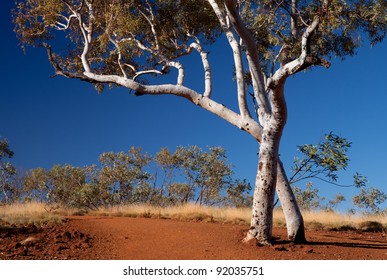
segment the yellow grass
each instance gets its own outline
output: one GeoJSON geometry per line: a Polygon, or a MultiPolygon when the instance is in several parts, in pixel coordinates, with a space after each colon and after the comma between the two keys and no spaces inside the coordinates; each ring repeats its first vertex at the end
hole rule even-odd
{"type": "Polygon", "coordinates": [[[362,224],[370,221],[377,222],[381,224],[387,229],[387,215],[362,215],[344,214],[335,212],[317,211],[310,211],[303,213],[304,220],[307,228],[316,229],[340,229],[340,227],[346,227],[361,228],[362,224]]]}
{"type": "Polygon", "coordinates": [[[89,215],[116,216],[141,217],[169,219],[188,220],[212,222],[241,223],[249,223],[251,210],[244,208],[240,209],[232,208],[224,208],[200,206],[195,204],[187,204],[182,206],[164,207],[159,207],[143,205],[133,205],[105,208],[90,212],[89,215]]]}
{"type": "MultiPolygon", "coordinates": [[[[144,205],[133,205],[103,208],[96,211],[92,211],[84,214],[98,216],[112,216],[139,217],[182,220],[239,224],[249,225],[252,211],[248,208],[225,208],[201,206],[194,204],[186,204],[188,205],[169,207],[159,207],[144,205]]],[[[41,225],[60,222],[64,220],[66,216],[77,214],[77,210],[63,210],[49,211],[45,204],[33,202],[32,203],[18,204],[0,207],[0,220],[13,224],[26,224],[31,223],[41,225]]],[[[348,228],[361,229],[366,221],[375,221],[387,228],[387,215],[376,216],[367,216],[343,214],[332,212],[303,212],[306,229],[333,229],[342,230],[348,228]]],[[[281,210],[277,209],[274,212],[274,226],[286,226],[284,217],[281,210]]]]}
{"type": "Polygon", "coordinates": [[[59,223],[63,222],[64,218],[63,213],[49,212],[43,203],[32,202],[30,203],[16,204],[10,205],[0,206],[0,221],[2,221],[11,224],[34,224],[40,226],[51,224],[59,223]]]}

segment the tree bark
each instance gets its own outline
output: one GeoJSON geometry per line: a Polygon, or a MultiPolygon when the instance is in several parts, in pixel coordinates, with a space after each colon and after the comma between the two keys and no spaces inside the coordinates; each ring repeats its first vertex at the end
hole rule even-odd
{"type": "MultiPolygon", "coordinates": [[[[250,229],[245,239],[245,241],[255,238],[260,245],[271,245],[272,241],[273,211],[274,205],[274,197],[276,189],[278,168],[277,168],[279,148],[281,138],[287,119],[287,109],[284,94],[284,87],[286,79],[282,79],[271,91],[270,97],[272,106],[271,114],[265,114],[263,129],[259,152],[259,159],[255,187],[253,202],[252,217],[250,229]]],[[[282,176],[281,184],[287,181],[285,176],[282,176]]]]}
{"type": "Polygon", "coordinates": [[[282,208],[285,218],[287,228],[288,238],[291,241],[302,244],[302,243],[306,243],[305,231],[303,218],[300,209],[297,204],[296,199],[291,188],[282,163],[280,159],[278,159],[277,164],[277,178],[276,187],[278,196],[281,203],[282,208]]]}
{"type": "MultiPolygon", "coordinates": [[[[273,207],[276,183],[277,173],[276,163],[278,151],[278,144],[272,139],[269,141],[262,141],[260,148],[258,167],[255,186],[251,224],[250,229],[245,240],[247,241],[253,238],[255,238],[260,245],[271,245],[272,241],[273,207]]],[[[267,138],[269,131],[265,130],[264,132],[263,139],[267,138]]]]}

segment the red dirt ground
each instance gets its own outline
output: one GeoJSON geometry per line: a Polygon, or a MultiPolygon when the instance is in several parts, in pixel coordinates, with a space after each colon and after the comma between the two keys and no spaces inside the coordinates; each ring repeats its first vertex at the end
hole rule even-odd
{"type": "Polygon", "coordinates": [[[322,260],[327,259],[332,260],[345,259],[349,260],[362,259],[372,259],[387,260],[387,235],[383,233],[348,231],[307,231],[308,244],[298,245],[286,241],[286,228],[273,228],[274,247],[258,247],[252,242],[245,244],[241,242],[246,233],[247,226],[226,224],[155,219],[139,218],[95,217],[69,217],[68,221],[64,224],[46,228],[37,228],[33,226],[19,227],[8,225],[0,225],[0,259],[82,259],[125,260],[130,259],[149,260],[170,259],[174,260],[239,259],[266,259],[273,260],[277,259],[294,260],[313,259],[322,260]]]}

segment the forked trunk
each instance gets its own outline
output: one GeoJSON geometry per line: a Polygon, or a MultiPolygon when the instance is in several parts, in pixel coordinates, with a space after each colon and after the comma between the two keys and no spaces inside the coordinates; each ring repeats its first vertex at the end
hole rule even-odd
{"type": "MultiPolygon", "coordinates": [[[[286,103],[284,97],[284,89],[285,79],[277,83],[276,87],[272,89],[269,95],[272,106],[270,113],[264,113],[262,120],[263,124],[263,130],[260,144],[258,168],[256,179],[253,203],[252,217],[250,229],[245,239],[246,242],[254,237],[259,245],[272,245],[272,239],[273,214],[274,200],[277,182],[277,167],[279,147],[283,129],[286,123],[287,117],[287,112],[286,103]]],[[[285,176],[282,175],[283,181],[287,181],[285,176]]]]}

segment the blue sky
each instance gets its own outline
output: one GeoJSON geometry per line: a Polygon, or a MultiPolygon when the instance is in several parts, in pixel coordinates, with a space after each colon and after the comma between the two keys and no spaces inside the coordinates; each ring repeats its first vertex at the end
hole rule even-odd
{"type": "MultiPolygon", "coordinates": [[[[234,170],[238,178],[246,178],[253,184],[256,170],[258,145],[252,137],[220,119],[184,100],[173,96],[149,96],[135,97],[126,89],[105,90],[100,96],[90,84],[60,77],[50,78],[53,72],[43,49],[29,48],[24,55],[12,30],[10,11],[13,1],[2,1],[0,5],[0,35],[2,39],[0,73],[0,137],[7,138],[15,154],[13,161],[15,165],[22,169],[41,167],[49,168],[56,164],[69,164],[80,166],[96,163],[100,154],[107,151],[126,151],[132,146],[141,146],[144,151],[154,154],[163,147],[169,147],[172,151],[177,145],[220,146],[225,147],[229,159],[235,166],[234,170]]],[[[340,175],[341,183],[351,183],[351,175],[357,171],[367,176],[370,186],[376,186],[387,193],[387,176],[385,160],[387,156],[387,106],[387,41],[372,48],[366,45],[358,51],[358,55],[342,61],[333,59],[331,69],[317,68],[289,79],[286,88],[289,116],[281,143],[281,156],[289,173],[293,158],[297,153],[297,146],[306,143],[317,143],[325,133],[333,132],[349,139],[353,143],[349,153],[351,161],[347,172],[340,175]]],[[[210,62],[214,64],[214,99],[226,104],[236,101],[235,86],[232,81],[232,66],[227,59],[231,50],[226,46],[216,45],[210,55],[210,62]]],[[[350,197],[358,190],[351,188],[340,188],[316,182],[321,194],[329,199],[339,192],[346,195],[348,201],[342,207],[350,208],[350,197]]],[[[194,67],[187,71],[187,83],[200,88],[202,84],[202,73],[194,67]]],[[[187,59],[186,63],[190,64],[195,57],[187,59]]]]}

